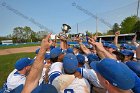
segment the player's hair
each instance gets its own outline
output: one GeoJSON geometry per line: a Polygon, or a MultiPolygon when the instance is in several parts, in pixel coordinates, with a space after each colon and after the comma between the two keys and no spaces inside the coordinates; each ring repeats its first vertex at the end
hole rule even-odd
{"type": "Polygon", "coordinates": [[[78,63],[79,65],[84,66],[85,62],[83,63],[78,63]]]}
{"type": "Polygon", "coordinates": [[[112,53],[116,55],[117,59],[117,60],[121,60],[123,62],[125,56],[119,52],[117,51],[113,51],[112,53]]]}
{"type": "Polygon", "coordinates": [[[73,73],[69,73],[64,69],[65,74],[73,75],[76,71],[73,73]]]}
{"type": "Polygon", "coordinates": [[[57,62],[58,58],[59,57],[54,57],[56,58],[50,58],[50,61],[53,63],[57,62]]]}

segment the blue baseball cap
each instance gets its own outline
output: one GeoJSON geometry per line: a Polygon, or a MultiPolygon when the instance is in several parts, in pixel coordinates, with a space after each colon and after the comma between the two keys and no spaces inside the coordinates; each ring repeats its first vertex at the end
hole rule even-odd
{"type": "Polygon", "coordinates": [[[41,84],[41,85],[36,87],[31,93],[58,93],[57,89],[52,85],[50,84],[41,84]]]}
{"type": "Polygon", "coordinates": [[[89,62],[95,61],[99,61],[100,60],[98,56],[96,54],[90,53],[92,54],[88,54],[87,57],[89,62]]]}
{"type": "Polygon", "coordinates": [[[135,79],[134,72],[130,69],[123,63],[113,59],[108,58],[104,58],[104,59],[99,62],[100,61],[96,62],[91,62],[90,66],[103,77],[111,83],[109,84],[113,84],[112,85],[121,89],[126,90],[132,89],[135,85],[135,79]]]}
{"type": "Polygon", "coordinates": [[[88,48],[90,48],[90,45],[88,44],[86,44],[84,45],[88,48]]]}
{"type": "Polygon", "coordinates": [[[80,49],[80,46],[76,45],[74,45],[73,48],[80,49]]]}
{"type": "Polygon", "coordinates": [[[109,47],[109,43],[103,43],[104,48],[105,47],[109,47]]]}
{"type": "Polygon", "coordinates": [[[103,43],[107,42],[105,40],[101,40],[102,44],[103,43]]]}
{"type": "Polygon", "coordinates": [[[15,66],[15,69],[20,70],[22,70],[24,67],[29,66],[33,64],[34,60],[32,60],[29,58],[22,58],[18,60],[17,60],[14,66],[15,66]]]}
{"type": "Polygon", "coordinates": [[[125,49],[129,49],[129,45],[124,43],[119,46],[122,47],[125,49]]]}
{"type": "Polygon", "coordinates": [[[79,54],[76,56],[79,63],[84,64],[85,62],[85,57],[83,55],[79,54]]]}
{"type": "Polygon", "coordinates": [[[78,67],[78,61],[75,55],[71,53],[67,54],[66,54],[63,59],[63,65],[64,71],[65,71],[69,74],[73,74],[76,70],[78,67]]]}
{"type": "Polygon", "coordinates": [[[66,52],[67,53],[74,53],[72,48],[68,48],[66,52]]]}
{"type": "Polygon", "coordinates": [[[55,58],[59,56],[62,52],[63,51],[59,48],[61,47],[56,47],[58,48],[53,48],[50,52],[50,58],[55,58]]]}
{"type": "Polygon", "coordinates": [[[130,47],[131,50],[136,50],[138,48],[136,46],[132,45],[130,47]]]}
{"type": "Polygon", "coordinates": [[[50,59],[50,53],[46,53],[45,55],[45,59],[50,59]]]}
{"type": "Polygon", "coordinates": [[[121,50],[120,53],[121,53],[125,56],[134,56],[134,54],[132,50],[124,49],[125,50],[121,50]]]}
{"type": "Polygon", "coordinates": [[[133,61],[128,61],[130,62],[126,62],[126,65],[139,76],[140,76],[140,63],[133,61]]]}
{"type": "Polygon", "coordinates": [[[117,46],[113,44],[109,44],[108,47],[112,48],[116,50],[117,50],[117,46]]]}
{"type": "Polygon", "coordinates": [[[40,49],[39,47],[35,52],[37,55],[39,53],[40,49]]]}

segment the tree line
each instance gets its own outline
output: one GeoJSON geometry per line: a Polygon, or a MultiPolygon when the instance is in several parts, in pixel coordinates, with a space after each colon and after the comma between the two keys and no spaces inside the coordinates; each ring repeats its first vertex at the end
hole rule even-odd
{"type": "Polygon", "coordinates": [[[30,27],[26,26],[24,27],[15,27],[13,30],[12,34],[8,35],[5,37],[0,37],[0,41],[3,40],[12,39],[13,41],[13,43],[23,43],[32,42],[36,42],[41,41],[44,36],[45,35],[49,33],[46,31],[42,31],[34,32],[30,27]]]}

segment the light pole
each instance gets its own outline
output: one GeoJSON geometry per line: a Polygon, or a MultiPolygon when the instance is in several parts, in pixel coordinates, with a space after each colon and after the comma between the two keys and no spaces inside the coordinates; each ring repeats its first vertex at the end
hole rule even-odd
{"type": "Polygon", "coordinates": [[[78,22],[77,24],[77,35],[78,33],[78,22]]]}
{"type": "Polygon", "coordinates": [[[139,10],[139,6],[140,0],[138,0],[137,11],[137,18],[138,16],[139,10]]]}

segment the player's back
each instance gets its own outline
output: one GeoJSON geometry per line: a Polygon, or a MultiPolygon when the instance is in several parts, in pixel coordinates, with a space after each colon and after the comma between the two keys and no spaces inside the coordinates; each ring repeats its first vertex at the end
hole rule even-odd
{"type": "Polygon", "coordinates": [[[24,85],[25,83],[26,78],[25,75],[19,74],[17,70],[15,68],[9,75],[6,82],[3,87],[3,89],[4,93],[7,93],[11,91],[17,87],[22,84],[24,85]]]}
{"type": "Polygon", "coordinates": [[[90,93],[90,86],[88,82],[85,78],[75,78],[71,84],[65,89],[59,92],[62,93],[90,93]]]}

